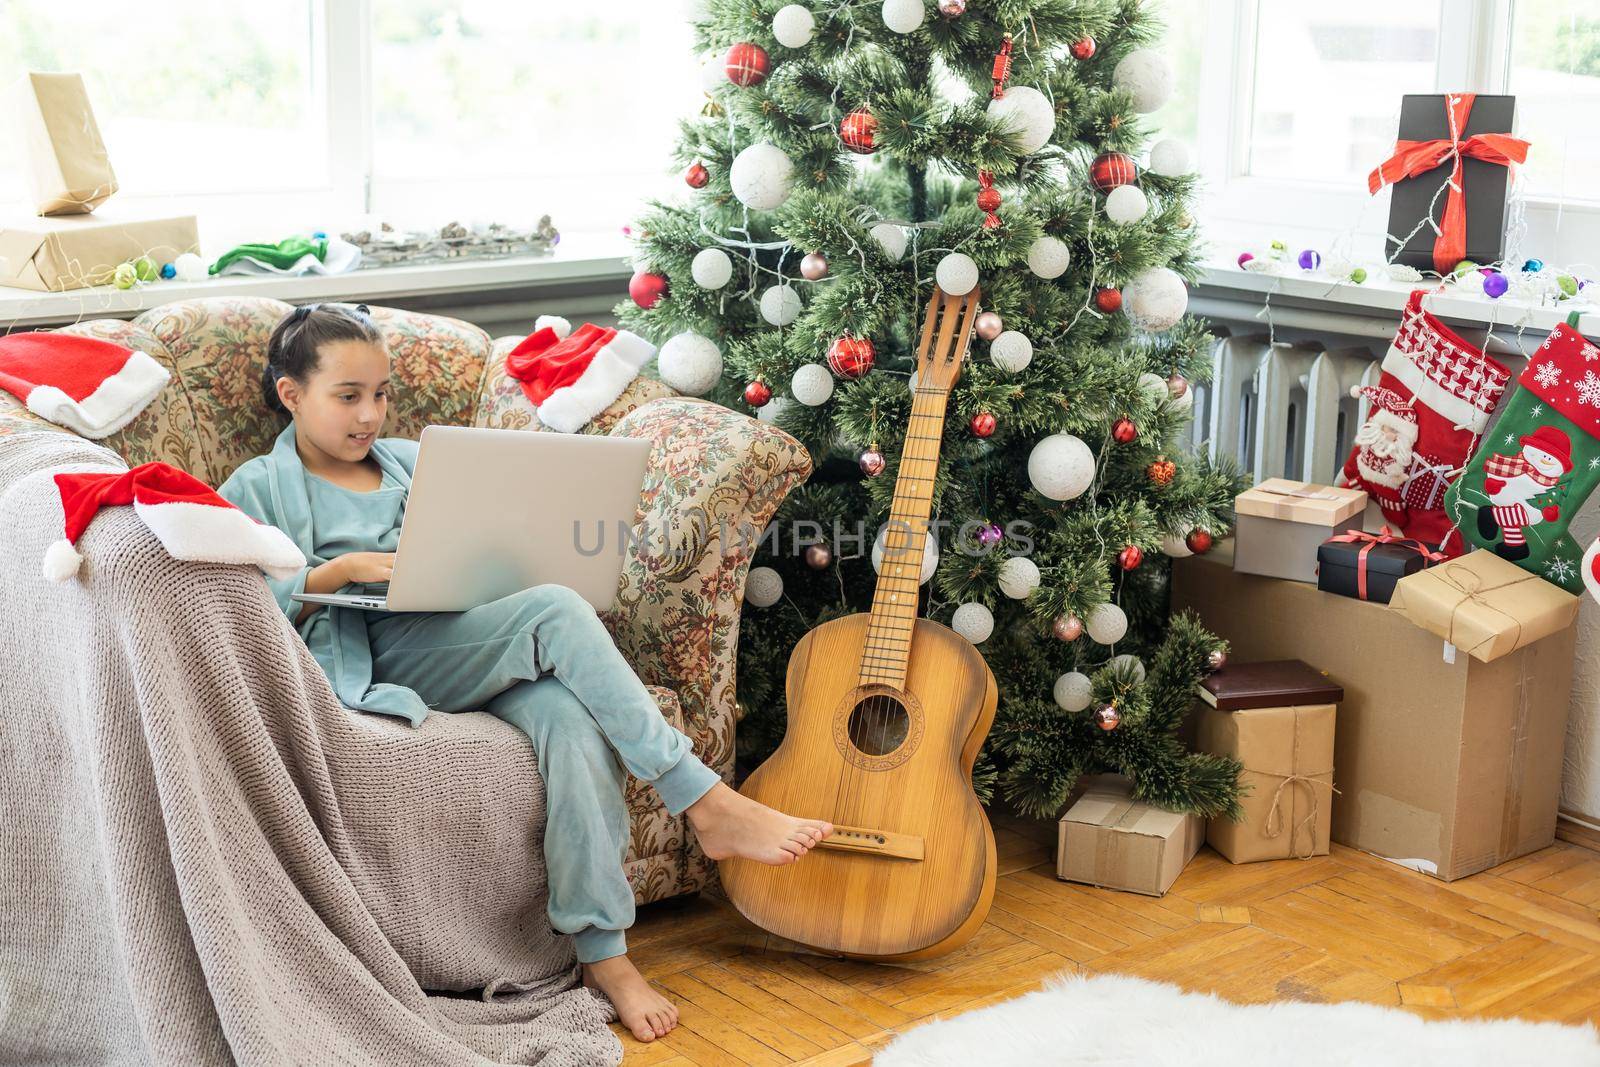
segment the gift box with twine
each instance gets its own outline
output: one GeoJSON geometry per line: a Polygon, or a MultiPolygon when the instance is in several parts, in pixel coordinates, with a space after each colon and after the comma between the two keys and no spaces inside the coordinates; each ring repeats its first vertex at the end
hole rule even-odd
{"type": "Polygon", "coordinates": [[[1480,550],[1399,579],[1389,605],[1419,627],[1482,662],[1490,662],[1570,626],[1577,615],[1579,598],[1487,550],[1480,550]]]}

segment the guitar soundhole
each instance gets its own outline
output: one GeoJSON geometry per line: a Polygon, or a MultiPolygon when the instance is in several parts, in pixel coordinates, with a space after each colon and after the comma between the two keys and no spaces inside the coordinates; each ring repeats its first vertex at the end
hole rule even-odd
{"type": "Polygon", "coordinates": [[[850,742],[859,752],[871,757],[883,756],[895,751],[905,742],[911,726],[911,718],[902,704],[893,697],[882,694],[873,694],[858,702],[848,719],[847,729],[850,742]]]}

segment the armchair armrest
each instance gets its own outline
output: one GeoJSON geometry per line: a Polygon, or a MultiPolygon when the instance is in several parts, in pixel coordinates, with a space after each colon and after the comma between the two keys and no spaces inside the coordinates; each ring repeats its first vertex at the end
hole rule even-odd
{"type": "Polygon", "coordinates": [[[812,458],[800,442],[782,430],[719,405],[694,398],[670,397],[654,399],[623,416],[611,430],[611,436],[646,438],[653,442],[641,499],[639,541],[627,562],[617,604],[603,616],[616,642],[645,683],[672,688],[680,698],[686,729],[706,763],[730,780],[734,762],[735,674],[739,621],[749,563],[765,527],[786,495],[812,473],[812,458]]]}

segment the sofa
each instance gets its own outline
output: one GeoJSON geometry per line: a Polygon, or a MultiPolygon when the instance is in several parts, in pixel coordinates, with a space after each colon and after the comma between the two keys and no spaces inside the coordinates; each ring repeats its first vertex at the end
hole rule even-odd
{"type": "MultiPolygon", "coordinates": [[[[688,734],[702,759],[731,781],[736,717],[735,668],[740,608],[754,535],[737,544],[721,532],[746,528],[759,534],[786,495],[811,473],[810,455],[793,437],[768,424],[704,401],[676,395],[660,381],[642,377],[581,432],[645,438],[653,444],[638,517],[671,542],[669,551],[638,550],[626,563],[615,605],[601,615],[623,653],[657,699],[663,715],[688,734]]],[[[261,402],[260,381],[268,333],[291,306],[271,299],[230,297],[182,301],[152,309],[129,321],[92,319],[64,330],[102,338],[151,354],[173,377],[159,397],[125,428],[100,442],[128,465],[165,460],[217,486],[244,460],[265,452],[285,423],[261,402]]],[[[376,306],[371,310],[393,356],[391,415],[382,435],[415,438],[431,423],[541,431],[537,415],[505,370],[505,356],[520,337],[492,338],[468,322],[376,306]]],[[[714,877],[714,868],[699,851],[681,818],[669,817],[650,789],[630,779],[627,797],[633,823],[626,870],[641,904],[698,890],[714,877]]],[[[367,742],[387,760],[405,759],[408,744],[427,760],[459,740],[456,763],[502,758],[506,749],[532,749],[515,729],[484,713],[436,714],[414,732],[385,717],[350,712],[340,760],[358,759],[367,742]]],[[[25,437],[36,455],[81,459],[85,441],[39,418],[0,392],[0,454],[25,437]],[[39,452],[40,433],[56,443],[39,452]]],[[[543,793],[530,758],[519,757],[520,776],[503,784],[508,792],[543,793]]],[[[464,986],[474,978],[442,968],[427,988],[464,986]]],[[[319,701],[332,699],[324,677],[312,671],[301,679],[319,701]]],[[[218,645],[214,656],[249,656],[249,649],[218,645]]]]}

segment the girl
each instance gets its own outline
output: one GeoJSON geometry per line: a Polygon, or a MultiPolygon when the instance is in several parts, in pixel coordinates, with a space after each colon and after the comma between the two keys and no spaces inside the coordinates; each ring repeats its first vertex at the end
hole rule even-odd
{"type": "Polygon", "coordinates": [[[365,306],[323,304],[298,307],[276,326],[270,338],[262,391],[268,405],[292,417],[268,454],[243,463],[218,492],[258,520],[279,527],[297,542],[311,564],[292,579],[266,581],[347,707],[420,721],[430,711],[486,710],[528,733],[546,784],[548,821],[544,841],[549,883],[549,918],[555,929],[573,935],[585,982],[608,995],[625,1025],[643,1042],[664,1035],[677,1024],[676,1008],[649,986],[627,958],[624,932],[634,920],[633,894],[620,866],[631,834],[623,798],[624,768],[653,785],[671,813],[685,813],[705,854],[714,859],[736,856],[773,864],[793,862],[833,831],[829,823],[786,816],[733,792],[692,753],[689,739],[664,721],[654,701],[612,642],[592,606],[566,587],[546,583],[461,613],[382,613],[293,602],[292,593],[367,592],[389,580],[418,445],[410,440],[376,437],[386,417],[390,357],[365,306]]]}

